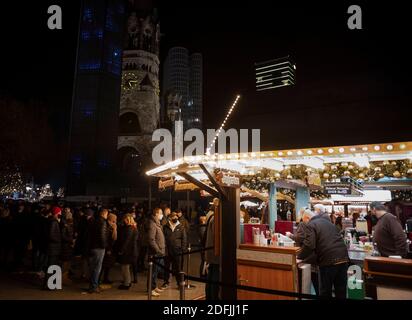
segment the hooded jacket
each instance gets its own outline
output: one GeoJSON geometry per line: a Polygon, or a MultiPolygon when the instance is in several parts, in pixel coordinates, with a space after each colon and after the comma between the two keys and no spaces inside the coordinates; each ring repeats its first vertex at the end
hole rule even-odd
{"type": "Polygon", "coordinates": [[[187,235],[186,231],[184,227],[181,223],[178,222],[173,231],[169,221],[168,222],[163,228],[165,237],[168,254],[179,254],[187,250],[187,235]]]}
{"type": "Polygon", "coordinates": [[[148,221],[147,239],[147,243],[149,248],[149,253],[153,255],[161,256],[165,256],[166,252],[166,246],[165,239],[162,227],[159,221],[155,220],[156,219],[152,216],[148,221]]]}

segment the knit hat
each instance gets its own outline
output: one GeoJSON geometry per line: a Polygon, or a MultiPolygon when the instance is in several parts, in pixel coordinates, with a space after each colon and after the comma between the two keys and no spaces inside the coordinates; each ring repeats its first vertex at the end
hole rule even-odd
{"type": "Polygon", "coordinates": [[[60,207],[55,206],[54,208],[53,206],[52,213],[54,215],[61,215],[61,211],[62,211],[60,207]]]}

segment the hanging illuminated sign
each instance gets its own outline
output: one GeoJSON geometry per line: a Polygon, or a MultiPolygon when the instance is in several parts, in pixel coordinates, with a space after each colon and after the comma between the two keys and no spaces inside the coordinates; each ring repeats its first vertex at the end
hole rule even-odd
{"type": "Polygon", "coordinates": [[[340,179],[335,181],[329,182],[325,182],[323,183],[324,193],[328,195],[362,195],[363,193],[363,185],[357,181],[349,177],[343,177],[340,179]]]}

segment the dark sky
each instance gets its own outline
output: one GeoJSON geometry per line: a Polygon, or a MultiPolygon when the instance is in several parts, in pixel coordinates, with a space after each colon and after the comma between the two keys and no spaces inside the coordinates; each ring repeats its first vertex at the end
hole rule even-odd
{"type": "MultiPolygon", "coordinates": [[[[314,2],[304,5],[296,1],[250,1],[245,7],[239,2],[196,1],[196,6],[177,1],[163,1],[159,6],[162,34],[161,63],[170,46],[186,46],[191,52],[202,52],[204,60],[204,128],[217,128],[236,94],[240,93],[242,98],[227,127],[240,128],[261,128],[262,149],[321,146],[408,140],[412,140],[411,119],[411,76],[410,22],[407,9],[402,1],[383,4],[370,3],[361,5],[363,12],[363,30],[348,30],[347,25],[347,9],[351,1],[333,5],[327,2],[314,2]],[[288,54],[293,57],[297,65],[297,85],[263,93],[254,92],[254,62],[276,58],[288,54]]],[[[57,141],[63,144],[67,142],[80,0],[43,0],[16,2],[2,12],[0,22],[2,45],[2,64],[0,94],[22,99],[36,98],[45,102],[50,109],[50,122],[57,141]],[[47,6],[60,3],[63,10],[63,30],[53,31],[47,29],[47,6]]]]}

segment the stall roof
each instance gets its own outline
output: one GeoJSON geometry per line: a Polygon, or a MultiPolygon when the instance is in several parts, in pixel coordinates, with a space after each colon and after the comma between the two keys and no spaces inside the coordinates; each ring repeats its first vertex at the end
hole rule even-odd
{"type": "Polygon", "coordinates": [[[373,161],[384,161],[412,159],[412,142],[397,142],[393,143],[387,143],[329,147],[323,147],[255,152],[204,155],[200,156],[190,156],[175,160],[157,167],[146,172],[147,175],[161,177],[167,177],[174,176],[180,172],[187,172],[199,180],[208,180],[207,176],[198,165],[203,164],[210,168],[220,168],[240,173],[242,175],[253,174],[257,168],[262,169],[283,170],[284,166],[291,165],[303,165],[317,169],[323,168],[324,164],[343,162],[353,162],[363,167],[373,161]]]}

